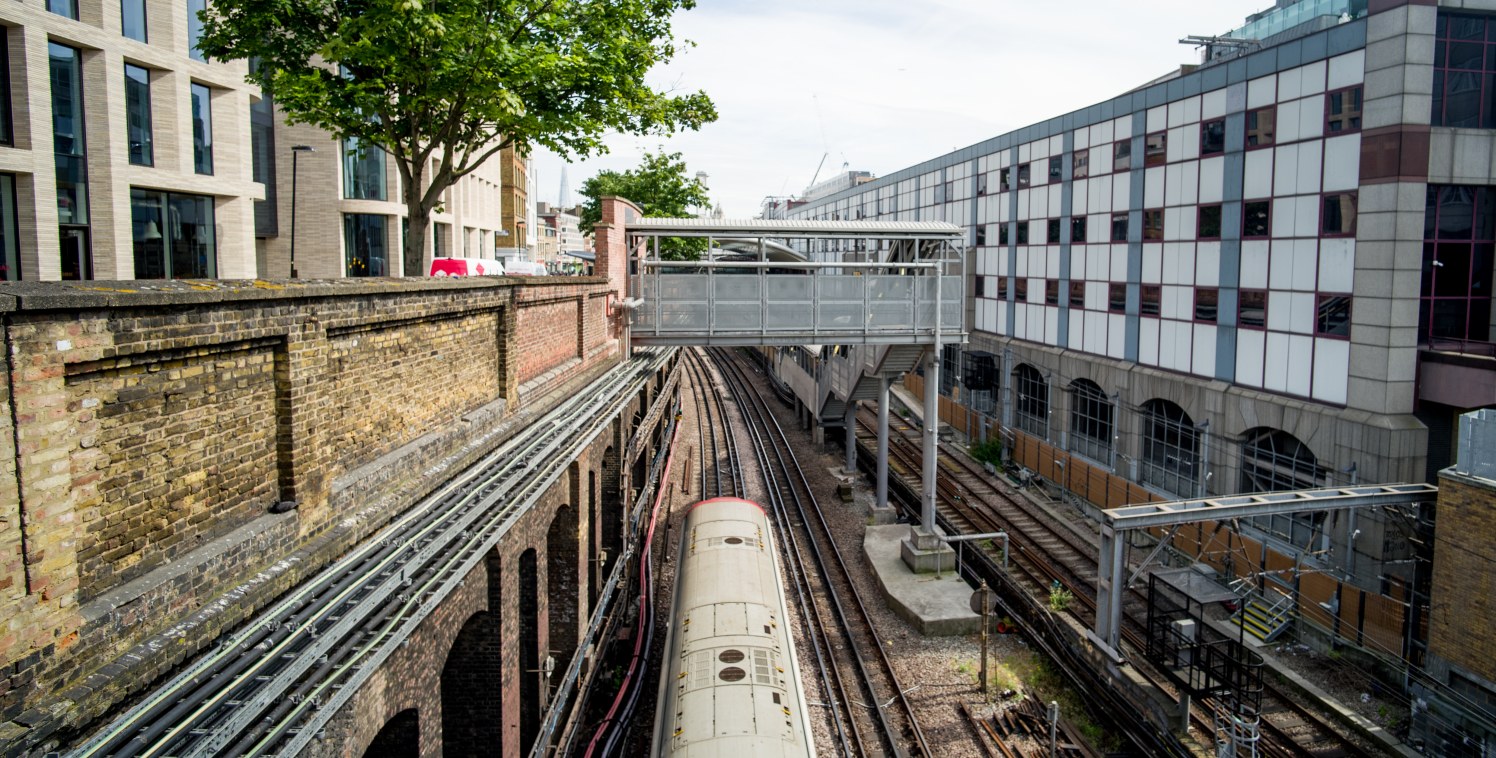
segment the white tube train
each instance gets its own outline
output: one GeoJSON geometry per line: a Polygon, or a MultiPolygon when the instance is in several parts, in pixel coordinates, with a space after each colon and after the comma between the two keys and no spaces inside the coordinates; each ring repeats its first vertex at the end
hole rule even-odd
{"type": "Polygon", "coordinates": [[[656,714],[652,755],[679,758],[716,758],[730,756],[814,756],[814,747],[793,641],[786,623],[786,600],[766,513],[754,502],[736,498],[718,498],[694,504],[686,516],[681,541],[676,583],[665,650],[666,669],[662,676],[656,714]]]}

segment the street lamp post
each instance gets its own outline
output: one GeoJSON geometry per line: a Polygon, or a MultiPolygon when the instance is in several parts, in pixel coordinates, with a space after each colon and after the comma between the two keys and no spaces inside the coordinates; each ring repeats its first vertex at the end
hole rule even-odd
{"type": "Polygon", "coordinates": [[[291,149],[293,154],[292,199],[290,245],[290,277],[294,279],[299,278],[295,260],[297,197],[297,159],[302,152],[316,152],[315,148],[309,145],[294,145],[291,149]]]}

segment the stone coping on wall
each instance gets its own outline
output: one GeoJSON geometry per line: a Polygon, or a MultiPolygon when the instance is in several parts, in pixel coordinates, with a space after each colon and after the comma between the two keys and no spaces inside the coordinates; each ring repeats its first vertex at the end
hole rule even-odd
{"type": "Polygon", "coordinates": [[[483,277],[350,278],[317,280],[147,280],[43,282],[34,281],[0,282],[0,313],[31,312],[136,306],[177,306],[322,297],[353,297],[392,292],[454,291],[513,288],[517,285],[532,287],[591,285],[607,283],[606,277],[483,277]]]}

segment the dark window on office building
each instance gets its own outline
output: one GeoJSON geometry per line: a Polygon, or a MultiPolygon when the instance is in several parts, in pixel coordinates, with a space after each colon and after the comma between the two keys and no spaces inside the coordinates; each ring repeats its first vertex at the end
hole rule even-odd
{"type": "Polygon", "coordinates": [[[78,4],[77,0],[46,0],[46,7],[49,12],[74,20],[78,20],[78,4]]]}
{"type": "Polygon", "coordinates": [[[11,94],[10,89],[9,45],[8,37],[10,29],[0,25],[0,81],[4,86],[0,88],[0,144],[13,145],[14,141],[11,94]]]}
{"type": "Polygon", "coordinates": [[[1239,301],[1237,322],[1239,327],[1254,329],[1266,329],[1268,297],[1266,290],[1253,290],[1243,289],[1238,292],[1239,301]]]}
{"type": "Polygon", "coordinates": [[[0,173],[0,281],[18,281],[23,277],[20,263],[15,190],[15,175],[7,173],[0,173]]]}
{"type": "Polygon", "coordinates": [[[1019,165],[1017,173],[1017,188],[1026,188],[1030,186],[1031,182],[1031,164],[1026,163],[1019,165]]]}
{"type": "Polygon", "coordinates": [[[1046,223],[1046,239],[1048,244],[1058,244],[1061,240],[1061,219],[1049,219],[1046,223]]]}
{"type": "Polygon", "coordinates": [[[352,199],[386,200],[385,152],[379,147],[363,143],[356,138],[349,138],[343,141],[343,162],[344,198],[352,199]]]}
{"type": "Polygon", "coordinates": [[[1008,295],[1008,277],[1000,276],[997,279],[997,284],[996,299],[1002,300],[1006,300],[1008,295]]]}
{"type": "Polygon", "coordinates": [[[1005,222],[998,224],[998,246],[1007,246],[1009,243],[1009,224],[1005,222]]]}
{"type": "Polygon", "coordinates": [[[346,256],[346,275],[350,277],[389,276],[388,258],[387,217],[373,214],[344,214],[344,237],[346,256]]]}
{"type": "Polygon", "coordinates": [[[1493,77],[1496,72],[1496,25],[1490,25],[1488,16],[1441,12],[1437,16],[1432,89],[1431,124],[1437,126],[1487,128],[1496,127],[1496,119],[1493,115],[1493,77]]]}
{"type": "Polygon", "coordinates": [[[1143,241],[1161,241],[1164,236],[1164,211],[1160,209],[1143,211],[1143,241]]]}
{"type": "Polygon", "coordinates": [[[1115,313],[1125,313],[1126,309],[1127,291],[1127,285],[1123,283],[1110,283],[1108,293],[1108,311],[1115,313]]]}
{"type": "Polygon", "coordinates": [[[1017,223],[1017,235],[1016,244],[1021,245],[1025,245],[1029,244],[1029,235],[1031,222],[1027,221],[1021,221],[1017,223]]]}
{"type": "Polygon", "coordinates": [[[1221,237],[1221,228],[1222,208],[1220,204],[1198,206],[1199,210],[1197,234],[1200,239],[1217,239],[1221,237]]]}
{"type": "Polygon", "coordinates": [[[152,166],[154,162],[153,149],[152,115],[150,77],[150,73],[147,69],[127,63],[124,65],[127,123],[128,158],[130,163],[138,165],[152,166]]]}
{"type": "Polygon", "coordinates": [[[1130,170],[1131,164],[1131,139],[1124,139],[1114,143],[1113,152],[1113,171],[1117,172],[1130,170]]]}
{"type": "Polygon", "coordinates": [[[974,245],[978,246],[982,246],[986,245],[986,224],[979,224],[975,226],[974,235],[974,245]]]}
{"type": "Polygon", "coordinates": [[[1012,176],[1012,167],[1001,169],[999,173],[1000,181],[1000,192],[1005,192],[1011,190],[1012,176]]]}
{"type": "Polygon", "coordinates": [[[210,279],[216,277],[216,255],[213,201],[211,197],[132,189],[131,197],[134,276],[138,279],[210,279]]]}
{"type": "Polygon", "coordinates": [[[1242,234],[1243,238],[1261,238],[1269,236],[1270,232],[1271,210],[1271,200],[1245,202],[1243,209],[1243,223],[1242,234]]]}
{"type": "Polygon", "coordinates": [[[1082,216],[1080,217],[1075,217],[1071,219],[1072,243],[1082,243],[1086,242],[1086,218],[1082,216]]]}
{"type": "Polygon", "coordinates": [[[1072,179],[1078,179],[1088,178],[1089,173],[1089,149],[1083,149],[1074,151],[1072,162],[1072,179]]]}
{"type": "Polygon", "coordinates": [[[1225,148],[1225,124],[1224,119],[1217,119],[1201,123],[1200,144],[1200,152],[1202,157],[1223,153],[1225,148]]]}
{"type": "Polygon", "coordinates": [[[1246,146],[1250,148],[1268,146],[1274,144],[1276,131],[1276,106],[1268,106],[1246,112],[1246,146]]]}
{"type": "Polygon", "coordinates": [[[1141,285],[1140,315],[1156,317],[1161,314],[1161,285],[1141,285]]]}
{"type": "Polygon", "coordinates": [[[123,36],[142,42],[147,42],[146,0],[121,0],[121,32],[123,36]]]}
{"type": "Polygon", "coordinates": [[[1349,338],[1352,297],[1348,294],[1330,293],[1321,293],[1316,295],[1316,336],[1349,338]]]}
{"type": "Polygon", "coordinates": [[[251,100],[250,117],[252,168],[252,180],[264,186],[265,200],[254,200],[255,235],[261,237],[270,237],[278,234],[274,121],[272,101],[267,95],[251,100]]]}
{"type": "Polygon", "coordinates": [[[984,275],[976,275],[974,279],[974,297],[981,298],[985,298],[989,297],[987,290],[987,285],[988,277],[984,275]]]}
{"type": "Polygon", "coordinates": [[[976,180],[976,196],[985,196],[987,192],[988,180],[987,172],[982,172],[977,175],[976,180]]]}
{"type": "Polygon", "coordinates": [[[1124,212],[1112,215],[1111,224],[1111,242],[1126,242],[1128,239],[1128,214],[1124,212]]]}
{"type": "Polygon", "coordinates": [[[1161,131],[1146,135],[1145,146],[1144,165],[1149,167],[1161,165],[1167,163],[1167,132],[1161,131]]]}
{"type": "Polygon", "coordinates": [[[1352,193],[1325,194],[1322,201],[1321,235],[1326,237],[1339,236],[1354,236],[1356,227],[1357,209],[1357,193],[1352,193]]]}
{"type": "Polygon", "coordinates": [[[1496,243],[1496,198],[1492,188],[1466,185],[1429,185],[1427,190],[1420,311],[1420,342],[1443,339],[1491,342],[1491,321],[1493,274],[1493,247],[1496,243]]]}
{"type": "Polygon", "coordinates": [[[1049,159],[1048,164],[1048,179],[1050,183],[1061,181],[1062,177],[1062,172],[1063,160],[1062,156],[1054,156],[1049,159]]]}
{"type": "Polygon", "coordinates": [[[1219,297],[1219,291],[1215,288],[1199,288],[1194,291],[1194,320],[1207,323],[1217,323],[1218,319],[1219,297]]]}
{"type": "Polygon", "coordinates": [[[1083,281],[1071,281],[1069,284],[1069,299],[1068,306],[1072,308],[1084,309],[1086,306],[1085,300],[1086,292],[1086,283],[1083,281]]]}
{"type": "Polygon", "coordinates": [[[1025,277],[1015,277],[1013,283],[1016,303],[1026,303],[1028,296],[1028,279],[1025,277]]]}
{"type": "Polygon", "coordinates": [[[1054,279],[1047,279],[1045,283],[1045,305],[1058,305],[1060,289],[1058,280],[1054,279]]]}
{"type": "Polygon", "coordinates": [[[1326,95],[1326,111],[1325,132],[1327,136],[1360,131],[1363,106],[1363,87],[1357,86],[1332,92],[1326,95]]]}
{"type": "Polygon", "coordinates": [[[211,104],[211,91],[207,86],[193,82],[191,86],[191,107],[194,169],[196,173],[210,175],[214,173],[213,160],[213,146],[211,104]]]}
{"type": "Polygon", "coordinates": [[[63,280],[93,279],[90,233],[88,225],[90,219],[83,103],[81,55],[80,50],[50,42],[48,46],[57,194],[56,198],[59,224],[61,276],[63,280]]]}
{"type": "Polygon", "coordinates": [[[186,0],[187,12],[187,24],[189,55],[193,60],[205,61],[207,57],[197,48],[203,33],[203,23],[198,15],[206,10],[207,0],[186,0]]]}

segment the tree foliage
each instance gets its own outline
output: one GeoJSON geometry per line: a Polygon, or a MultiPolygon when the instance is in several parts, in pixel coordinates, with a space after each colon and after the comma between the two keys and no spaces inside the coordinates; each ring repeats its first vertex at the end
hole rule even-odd
{"type": "MultiPolygon", "coordinates": [[[[607,196],[622,197],[638,205],[646,217],[684,217],[694,215],[693,209],[706,209],[711,201],[707,189],[695,176],[688,174],[685,162],[680,152],[667,154],[662,151],[657,154],[646,152],[638,168],[621,172],[606,170],[587,180],[579,191],[585,199],[580,216],[580,228],[587,233],[601,220],[600,198],[607,196]]],[[[707,247],[707,240],[699,238],[668,238],[661,240],[661,257],[670,260],[697,260],[707,247]]]]}
{"type": "Polygon", "coordinates": [[[511,144],[525,154],[536,144],[563,155],[584,156],[603,152],[606,133],[665,134],[698,127],[717,118],[714,106],[703,92],[674,95],[652,89],[644,79],[651,66],[671,60],[679,49],[670,29],[673,13],[694,7],[696,0],[226,0],[209,4],[200,49],[211,58],[254,60],[249,78],[275,99],[290,121],[315,125],[340,138],[354,137],[390,152],[398,166],[412,223],[406,251],[422,249],[428,217],[447,187],[511,144]]]}

